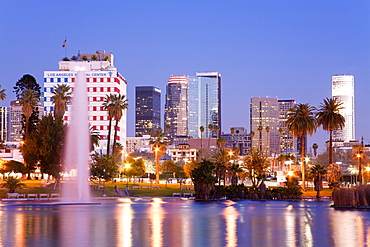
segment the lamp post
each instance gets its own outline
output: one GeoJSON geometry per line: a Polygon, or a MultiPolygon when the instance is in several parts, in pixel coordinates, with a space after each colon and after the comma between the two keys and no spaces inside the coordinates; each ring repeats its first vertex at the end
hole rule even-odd
{"type": "Polygon", "coordinates": [[[158,152],[161,150],[157,147],[156,146],[154,150],[155,152],[156,168],[156,184],[159,184],[159,159],[158,152]]]}

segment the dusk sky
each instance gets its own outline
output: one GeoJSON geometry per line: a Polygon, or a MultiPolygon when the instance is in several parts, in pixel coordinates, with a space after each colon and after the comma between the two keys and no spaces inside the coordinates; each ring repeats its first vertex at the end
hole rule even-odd
{"type": "MultiPolygon", "coordinates": [[[[128,136],[134,136],[135,85],[151,85],[161,88],[163,101],[169,75],[193,75],[197,72],[216,71],[222,73],[222,131],[228,133],[231,127],[245,126],[249,130],[249,105],[251,97],[267,97],[282,99],[294,99],[299,103],[308,103],[317,107],[325,97],[331,97],[331,76],[339,74],[352,74],[355,78],[355,111],[356,139],[364,137],[365,143],[370,143],[370,113],[369,109],[370,76],[370,0],[319,0],[296,0],[264,1],[240,0],[220,1],[216,0],[156,1],[151,0],[119,1],[14,1],[2,1],[0,12],[0,45],[1,49],[0,84],[7,90],[8,98],[0,105],[9,106],[9,101],[14,99],[13,86],[24,74],[32,74],[43,87],[43,70],[58,70],[58,62],[67,54],[68,58],[79,53],[92,53],[99,50],[114,53],[115,65],[128,82],[127,96],[129,100],[128,121],[128,136]],[[66,36],[67,42],[66,50],[61,46],[66,36]]],[[[309,139],[310,147],[314,141],[319,144],[319,151],[324,151],[324,143],[328,138],[329,134],[320,130],[309,139]]]]}

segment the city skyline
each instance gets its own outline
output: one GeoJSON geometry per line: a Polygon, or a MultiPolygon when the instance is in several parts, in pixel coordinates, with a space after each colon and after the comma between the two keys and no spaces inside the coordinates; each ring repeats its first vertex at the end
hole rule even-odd
{"type": "MultiPolygon", "coordinates": [[[[104,50],[115,53],[115,65],[128,81],[127,96],[129,100],[128,121],[128,136],[134,136],[135,128],[135,87],[146,85],[154,86],[164,91],[169,75],[188,75],[203,71],[219,71],[222,75],[222,131],[227,133],[231,127],[245,126],[249,133],[249,104],[251,97],[266,97],[284,99],[295,99],[297,103],[309,103],[317,108],[324,98],[331,96],[331,77],[340,74],[349,74],[355,77],[355,118],[356,140],[364,136],[365,144],[370,142],[367,126],[370,122],[366,97],[370,89],[370,61],[369,56],[370,32],[369,1],[290,1],[278,2],[266,1],[256,2],[236,1],[226,3],[222,1],[203,2],[195,1],[167,1],[161,5],[148,1],[116,1],[114,7],[101,13],[101,3],[88,3],[66,1],[59,4],[46,2],[36,7],[30,2],[5,2],[0,20],[0,31],[6,35],[1,41],[3,59],[0,84],[7,90],[8,99],[0,104],[8,107],[10,101],[15,99],[12,89],[17,80],[25,74],[32,74],[42,87],[43,71],[53,71],[57,69],[56,62],[65,56],[70,57],[77,54],[79,50],[83,53],[104,50]],[[66,38],[66,48],[61,48],[66,38]]],[[[314,141],[319,144],[319,151],[323,151],[324,143],[328,138],[328,133],[320,130],[307,140],[310,147],[314,141]]]]}

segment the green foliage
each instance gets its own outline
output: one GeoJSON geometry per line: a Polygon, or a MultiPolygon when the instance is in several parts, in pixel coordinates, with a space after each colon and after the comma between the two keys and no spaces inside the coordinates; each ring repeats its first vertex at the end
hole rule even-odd
{"type": "Polygon", "coordinates": [[[95,54],[91,57],[92,61],[97,61],[98,59],[98,58],[95,54]]]}
{"type": "Polygon", "coordinates": [[[213,175],[214,167],[215,169],[215,164],[212,162],[208,160],[203,160],[203,161],[199,163],[198,167],[194,169],[191,173],[196,195],[196,198],[201,199],[210,199],[211,193],[211,191],[214,191],[216,180],[216,179],[213,175]]]}
{"type": "Polygon", "coordinates": [[[161,172],[164,173],[172,173],[179,174],[184,172],[183,167],[182,167],[178,165],[172,160],[165,160],[160,167],[161,172]]]}
{"type": "Polygon", "coordinates": [[[89,60],[88,59],[87,56],[83,55],[85,56],[82,56],[82,60],[85,61],[89,60]]]}
{"type": "Polygon", "coordinates": [[[71,58],[71,60],[76,61],[78,59],[77,56],[73,55],[71,58]]]}
{"type": "Polygon", "coordinates": [[[130,164],[130,168],[125,168],[125,175],[129,177],[138,177],[144,175],[146,171],[144,162],[142,158],[137,159],[131,158],[133,157],[129,157],[126,159],[126,163],[129,164],[130,164]]]}
{"type": "Polygon", "coordinates": [[[20,150],[22,153],[25,162],[25,166],[27,169],[27,173],[33,172],[31,171],[35,169],[35,167],[39,160],[39,147],[38,140],[39,140],[37,131],[34,131],[29,134],[26,138],[23,144],[21,145],[20,150]]]}
{"type": "Polygon", "coordinates": [[[28,170],[24,165],[23,163],[13,160],[11,160],[3,164],[3,169],[0,170],[1,173],[11,172],[18,173],[26,174],[28,170]]]}
{"type": "Polygon", "coordinates": [[[244,168],[248,171],[246,172],[248,177],[251,181],[253,187],[258,187],[264,178],[268,170],[268,166],[267,157],[263,155],[263,153],[256,149],[253,149],[248,152],[248,156],[245,158],[244,163],[244,168]]]}
{"type": "Polygon", "coordinates": [[[112,155],[105,155],[100,157],[96,155],[94,155],[90,169],[91,171],[91,175],[92,179],[95,179],[107,181],[113,178],[114,176],[118,171],[118,167],[116,163],[115,164],[114,156],[112,155]]]}
{"type": "MultiPolygon", "coordinates": [[[[40,100],[41,94],[41,88],[34,77],[31,75],[27,74],[22,77],[22,78],[18,80],[13,88],[13,92],[16,94],[16,98],[19,100],[21,97],[24,91],[29,90],[31,90],[35,92],[35,97],[40,100]]],[[[38,107],[34,107],[31,115],[28,121],[28,132],[33,132],[37,123],[39,119],[38,114],[39,116],[38,107]]],[[[25,117],[23,120],[23,129],[25,133],[26,126],[25,117]]]]}
{"type": "Polygon", "coordinates": [[[71,60],[67,57],[65,57],[61,60],[64,61],[69,61],[71,60]]]}
{"type": "Polygon", "coordinates": [[[2,186],[3,188],[7,188],[9,189],[9,193],[14,193],[17,189],[25,186],[20,180],[15,178],[11,176],[10,176],[5,182],[2,186]]]}

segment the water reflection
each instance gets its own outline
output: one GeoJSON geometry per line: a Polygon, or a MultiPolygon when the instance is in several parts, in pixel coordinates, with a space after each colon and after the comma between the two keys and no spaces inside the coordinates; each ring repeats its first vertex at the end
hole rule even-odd
{"type": "Polygon", "coordinates": [[[332,202],[266,202],[250,201],[201,203],[188,200],[174,199],[152,198],[154,199],[128,200],[104,202],[100,205],[65,205],[55,206],[36,205],[32,206],[5,204],[0,205],[0,246],[132,246],[265,246],[370,246],[370,212],[365,211],[336,210],[329,207],[332,202]]]}

